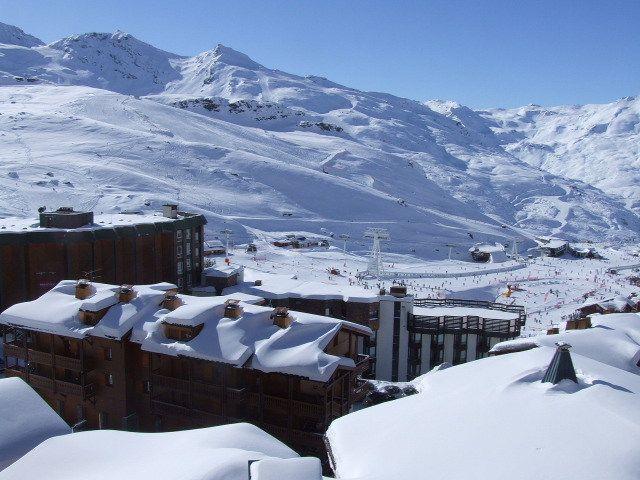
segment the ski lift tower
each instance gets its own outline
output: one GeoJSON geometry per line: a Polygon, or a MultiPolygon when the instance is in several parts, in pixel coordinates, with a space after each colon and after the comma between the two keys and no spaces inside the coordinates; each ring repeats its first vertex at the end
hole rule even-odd
{"type": "Polygon", "coordinates": [[[346,252],[346,245],[347,241],[350,237],[350,235],[346,234],[341,234],[340,233],[339,238],[343,240],[343,248],[344,262],[343,266],[347,267],[346,266],[346,261],[347,257],[346,252]]]}
{"type": "Polygon", "coordinates": [[[228,229],[224,229],[219,232],[225,236],[225,250],[226,258],[228,259],[230,254],[229,253],[229,239],[232,234],[233,236],[233,231],[232,231],[228,229]]]}
{"type": "Polygon", "coordinates": [[[379,279],[381,274],[383,273],[383,269],[380,245],[380,240],[391,240],[387,229],[381,228],[372,228],[365,229],[364,238],[372,238],[372,248],[370,253],[370,257],[367,270],[367,273],[379,279]]]}
{"type": "Polygon", "coordinates": [[[518,258],[518,244],[520,244],[524,242],[524,240],[518,240],[514,238],[513,238],[512,242],[513,246],[513,252],[512,250],[513,256],[513,257],[516,261],[518,258]]]}
{"type": "Polygon", "coordinates": [[[456,244],[449,243],[445,245],[449,248],[448,256],[448,260],[451,261],[452,252],[452,248],[456,247],[460,247],[458,246],[460,245],[456,244]]]}

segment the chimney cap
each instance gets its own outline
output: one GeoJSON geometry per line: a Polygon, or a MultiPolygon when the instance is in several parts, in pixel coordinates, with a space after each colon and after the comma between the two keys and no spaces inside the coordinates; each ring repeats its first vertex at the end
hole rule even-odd
{"type": "Polygon", "coordinates": [[[563,380],[570,380],[576,383],[578,383],[575,371],[569,350],[572,346],[565,342],[561,341],[556,343],[557,347],[556,351],[548,367],[542,380],[542,383],[549,383],[556,384],[563,380]]]}

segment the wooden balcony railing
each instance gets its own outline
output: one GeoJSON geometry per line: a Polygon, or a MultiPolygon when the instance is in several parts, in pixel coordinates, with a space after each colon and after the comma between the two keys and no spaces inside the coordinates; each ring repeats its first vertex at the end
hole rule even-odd
{"type": "Polygon", "coordinates": [[[28,382],[32,387],[51,391],[55,391],[55,384],[52,378],[47,377],[32,373],[29,373],[28,378],[28,382]]]}
{"type": "Polygon", "coordinates": [[[21,359],[26,359],[26,348],[15,344],[6,343],[4,346],[4,352],[7,357],[13,357],[21,359]]]}
{"type": "Polygon", "coordinates": [[[230,403],[241,403],[245,401],[247,397],[247,392],[246,388],[226,388],[226,401],[230,403]]]}
{"type": "Polygon", "coordinates": [[[165,402],[157,400],[151,400],[151,409],[152,413],[160,415],[190,416],[192,412],[189,408],[183,406],[165,402]]]}
{"type": "Polygon", "coordinates": [[[31,362],[47,365],[52,365],[53,361],[53,354],[30,348],[28,351],[28,361],[31,362]]]}
{"type": "Polygon", "coordinates": [[[264,395],[264,409],[272,413],[284,415],[288,414],[289,408],[289,400],[281,398],[268,395],[264,395]]]}
{"type": "Polygon", "coordinates": [[[324,447],[323,435],[318,433],[307,432],[299,430],[292,430],[290,436],[291,442],[295,445],[300,445],[308,447],[324,447]]]}
{"type": "Polygon", "coordinates": [[[70,357],[62,355],[55,355],[55,366],[66,369],[76,371],[83,371],[83,361],[79,358],[70,357]]]}
{"type": "Polygon", "coordinates": [[[95,385],[91,383],[84,385],[79,384],[60,380],[55,381],[57,393],[68,395],[72,395],[84,398],[85,399],[94,395],[95,393],[95,385]]]}
{"type": "Polygon", "coordinates": [[[205,383],[200,382],[192,381],[191,387],[193,395],[199,395],[204,396],[221,401],[222,397],[222,390],[223,390],[221,386],[213,385],[205,383]]]}
{"type": "Polygon", "coordinates": [[[155,390],[164,388],[181,392],[189,392],[189,381],[172,377],[167,376],[158,374],[152,374],[151,379],[153,387],[151,387],[155,390]]]}
{"type": "Polygon", "coordinates": [[[26,374],[24,370],[20,368],[17,368],[7,367],[4,372],[6,377],[18,377],[24,379],[22,380],[26,379],[26,374]]]}
{"type": "Polygon", "coordinates": [[[220,425],[224,423],[224,418],[220,415],[202,410],[193,408],[192,413],[193,418],[201,424],[207,426],[213,426],[220,425]]]}
{"type": "Polygon", "coordinates": [[[293,400],[293,413],[300,416],[310,418],[322,418],[324,413],[324,409],[322,405],[313,404],[305,402],[293,400]]]}

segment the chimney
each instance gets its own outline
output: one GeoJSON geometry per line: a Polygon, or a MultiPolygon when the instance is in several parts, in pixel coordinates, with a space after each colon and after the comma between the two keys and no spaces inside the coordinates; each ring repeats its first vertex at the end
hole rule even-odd
{"type": "Polygon", "coordinates": [[[122,303],[128,303],[136,297],[136,293],[132,285],[122,285],[119,290],[118,301],[122,303]]]}
{"type": "Polygon", "coordinates": [[[274,311],[271,316],[274,325],[284,329],[289,327],[293,321],[293,318],[289,315],[287,307],[276,307],[274,311]]]}
{"type": "Polygon", "coordinates": [[[175,219],[177,218],[178,210],[178,205],[176,204],[164,204],[163,207],[163,216],[167,218],[175,219]]]}
{"type": "Polygon", "coordinates": [[[569,350],[572,346],[564,342],[556,342],[557,349],[549,365],[542,381],[542,383],[549,383],[556,384],[563,380],[567,379],[577,383],[577,379],[569,350]]]}
{"type": "Polygon", "coordinates": [[[243,310],[242,306],[240,305],[240,301],[236,299],[230,299],[225,302],[225,306],[224,315],[227,318],[231,318],[235,319],[239,318],[242,314],[243,310]]]}
{"type": "Polygon", "coordinates": [[[179,297],[175,294],[174,294],[167,292],[165,295],[162,305],[165,308],[172,311],[176,309],[183,304],[179,297]]]}
{"type": "Polygon", "coordinates": [[[78,280],[76,284],[75,293],[75,297],[80,300],[83,300],[90,297],[92,294],[91,284],[89,280],[84,278],[78,280]]]}

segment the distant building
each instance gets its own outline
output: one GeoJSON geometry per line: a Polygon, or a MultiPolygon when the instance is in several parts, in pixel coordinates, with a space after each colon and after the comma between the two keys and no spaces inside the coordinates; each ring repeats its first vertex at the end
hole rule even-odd
{"type": "Polygon", "coordinates": [[[163,215],[132,213],[94,216],[93,212],[77,212],[68,207],[50,212],[41,212],[39,221],[7,219],[0,221],[0,308],[4,309],[18,302],[34,299],[51,289],[61,280],[69,278],[92,278],[106,283],[125,284],[146,284],[169,280],[185,291],[200,283],[203,251],[203,230],[206,220],[202,215],[178,211],[177,205],[165,205],[163,215]]]}
{"type": "Polygon", "coordinates": [[[548,237],[540,237],[535,240],[538,242],[538,248],[543,255],[551,257],[559,257],[570,251],[569,250],[569,244],[567,241],[560,239],[548,237]]]}
{"type": "Polygon", "coordinates": [[[225,255],[226,253],[226,249],[222,242],[214,239],[215,240],[209,240],[205,241],[203,246],[204,252],[204,256],[225,255]]]}
{"type": "Polygon", "coordinates": [[[497,263],[506,261],[507,257],[505,251],[504,246],[499,244],[476,244],[469,249],[469,252],[473,260],[477,262],[490,262],[497,263]]]}
{"type": "Polygon", "coordinates": [[[118,286],[93,282],[63,281],[36,300],[14,305],[0,314],[0,324],[5,325],[4,348],[7,375],[23,378],[70,424],[79,429],[118,429],[138,431],[167,431],[248,421],[257,425],[302,453],[325,458],[322,435],[332,420],[349,412],[354,402],[362,399],[367,390],[361,377],[369,368],[370,358],[359,353],[358,345],[373,333],[367,327],[342,320],[259,305],[264,299],[248,295],[200,297],[177,294],[176,286],[168,283],[118,286]]]}
{"type": "Polygon", "coordinates": [[[391,381],[407,381],[427,372],[436,366],[446,362],[454,365],[485,357],[493,345],[501,341],[518,337],[527,317],[523,307],[488,302],[452,299],[415,299],[399,286],[388,295],[380,297],[380,325],[376,339],[375,379],[391,381]]]}

